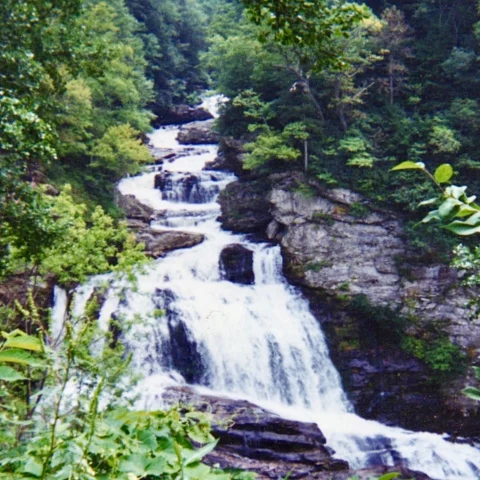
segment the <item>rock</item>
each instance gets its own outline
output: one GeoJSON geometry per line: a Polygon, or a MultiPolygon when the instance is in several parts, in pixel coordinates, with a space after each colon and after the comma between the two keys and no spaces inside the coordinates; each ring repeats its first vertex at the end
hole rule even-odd
{"type": "Polygon", "coordinates": [[[212,434],[219,439],[218,447],[203,460],[212,466],[217,464],[222,468],[231,468],[255,472],[259,480],[288,478],[292,479],[349,480],[356,475],[359,480],[368,480],[392,471],[400,473],[399,479],[429,480],[428,476],[422,473],[411,471],[399,465],[392,467],[379,466],[355,471],[349,469],[347,462],[332,457],[333,454],[323,434],[316,424],[284,419],[247,401],[231,399],[199,394],[189,387],[167,387],[162,396],[162,405],[171,406],[179,404],[212,414],[212,434]]]}
{"type": "Polygon", "coordinates": [[[154,123],[155,126],[168,125],[172,124],[177,125],[184,124],[192,122],[209,120],[214,117],[208,111],[201,107],[193,107],[186,105],[179,105],[174,107],[170,110],[160,109],[154,109],[154,113],[158,116],[154,123]]]}
{"type": "Polygon", "coordinates": [[[128,220],[129,219],[142,221],[148,224],[155,216],[155,210],[143,204],[136,199],[134,195],[124,195],[117,191],[116,194],[116,202],[117,206],[123,210],[128,220]]]}
{"type": "Polygon", "coordinates": [[[205,459],[210,464],[219,463],[221,467],[246,468],[266,476],[260,478],[283,478],[291,471],[290,478],[303,478],[317,471],[336,471],[349,469],[347,462],[332,458],[330,450],[326,446],[326,440],[316,424],[287,420],[246,401],[199,395],[188,387],[169,387],[163,395],[163,400],[168,405],[182,404],[191,406],[197,410],[209,412],[213,415],[212,424],[212,433],[221,440],[214,452],[205,459]]]}
{"type": "Polygon", "coordinates": [[[250,285],[254,283],[255,278],[253,268],[253,252],[250,250],[239,244],[230,244],[221,251],[219,263],[223,278],[233,283],[250,285]]]}
{"type": "Polygon", "coordinates": [[[213,130],[214,128],[214,120],[208,120],[206,121],[190,123],[180,128],[177,139],[180,144],[188,145],[217,144],[220,138],[219,134],[213,130]]]}
{"type": "Polygon", "coordinates": [[[245,233],[254,233],[263,232],[272,219],[270,212],[270,205],[267,196],[269,185],[261,181],[250,181],[246,182],[234,182],[228,185],[219,195],[219,201],[221,208],[221,216],[222,228],[236,232],[245,233]]]}
{"type": "Polygon", "coordinates": [[[238,176],[242,176],[244,174],[243,167],[243,144],[242,142],[231,137],[222,137],[219,144],[218,155],[215,160],[206,164],[205,169],[208,170],[216,170],[232,172],[238,176]]]}
{"type": "Polygon", "coordinates": [[[165,148],[150,148],[150,151],[154,160],[155,164],[160,165],[161,165],[166,161],[171,161],[175,160],[177,156],[176,152],[171,149],[165,148]]]}
{"type": "Polygon", "coordinates": [[[145,251],[147,255],[153,258],[158,258],[162,256],[166,253],[173,250],[183,248],[189,248],[197,245],[203,242],[205,235],[186,232],[176,231],[161,231],[150,229],[142,231],[137,234],[137,241],[145,243],[145,251]]]}

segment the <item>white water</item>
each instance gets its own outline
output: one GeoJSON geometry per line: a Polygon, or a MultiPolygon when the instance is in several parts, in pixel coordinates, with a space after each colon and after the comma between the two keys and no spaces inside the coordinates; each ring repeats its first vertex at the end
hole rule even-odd
{"type": "MultiPolygon", "coordinates": [[[[190,204],[182,201],[171,202],[164,199],[161,192],[153,188],[154,172],[123,180],[119,187],[122,193],[135,195],[140,201],[158,210],[167,210],[167,217],[156,223],[155,227],[204,233],[206,240],[192,249],[178,250],[159,260],[138,278],[138,288],[124,292],[123,285],[113,282],[101,312],[102,328],[107,328],[109,317],[114,313],[130,321],[137,315],[143,320],[125,332],[124,340],[132,353],[135,368],[146,376],[141,385],[142,406],[158,409],[162,390],[168,385],[191,383],[198,385],[201,391],[248,399],[286,417],[317,422],[339,458],[348,460],[354,468],[381,463],[392,465],[400,459],[412,469],[422,471],[437,479],[474,479],[478,477],[480,458],[479,451],[470,446],[452,444],[433,434],[413,432],[385,426],[356,416],[343,392],[339,376],[330,359],[325,341],[318,323],[309,312],[307,303],[296,290],[285,282],[281,274],[281,255],[278,247],[249,242],[246,237],[222,231],[215,219],[220,212],[216,202],[190,204]],[[238,242],[254,252],[255,285],[237,285],[224,280],[219,267],[219,256],[224,246],[238,242]],[[158,318],[157,310],[164,310],[166,315],[158,318]]],[[[194,172],[200,177],[200,182],[211,181],[206,174],[198,175],[205,162],[213,159],[216,149],[210,148],[208,153],[184,157],[165,166],[176,180],[184,178],[179,172],[194,172]]],[[[157,130],[151,137],[156,147],[182,148],[174,141],[175,127],[157,130]]],[[[79,290],[74,308],[79,312],[96,285],[106,279],[94,279],[79,290]]],[[[232,175],[214,172],[220,189],[233,179],[232,175]]]]}

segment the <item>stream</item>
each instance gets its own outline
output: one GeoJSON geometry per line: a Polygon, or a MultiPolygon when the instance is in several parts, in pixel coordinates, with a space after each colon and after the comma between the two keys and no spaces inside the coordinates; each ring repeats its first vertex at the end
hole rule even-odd
{"type": "MultiPolygon", "coordinates": [[[[190,384],[202,393],[246,399],[287,418],[317,423],[338,457],[348,461],[353,469],[378,464],[394,465],[400,462],[412,470],[422,471],[436,479],[477,479],[480,475],[480,452],[472,446],[447,442],[442,436],[390,427],[356,416],[343,390],[339,374],[330,359],[327,344],[318,322],[309,311],[308,303],[297,289],[288,284],[282,276],[282,260],[279,247],[265,243],[254,243],[245,235],[237,235],[222,230],[217,218],[221,212],[216,200],[219,191],[236,178],[231,173],[203,171],[205,163],[215,158],[217,146],[190,147],[186,155],[163,165],[163,171],[172,172],[163,192],[154,188],[155,168],[139,176],[124,179],[118,186],[121,193],[134,195],[139,201],[165,214],[151,224],[156,229],[203,233],[206,241],[190,249],[177,250],[156,261],[138,276],[137,289],[130,289],[118,280],[111,280],[100,315],[101,328],[107,329],[111,315],[125,323],[140,317],[122,336],[128,351],[133,354],[133,366],[145,376],[140,385],[139,408],[161,408],[161,392],[166,386],[190,384]],[[254,283],[250,285],[233,283],[227,280],[219,262],[221,251],[230,244],[239,244],[253,252],[254,283]],[[195,179],[186,189],[186,178],[195,179]]],[[[185,152],[185,147],[176,143],[177,127],[170,126],[154,131],[150,140],[155,147],[185,152]]],[[[96,286],[111,277],[98,276],[76,290],[75,311],[80,312],[96,286]]],[[[66,307],[66,296],[56,288],[56,303],[53,314],[55,330],[60,332],[62,315],[66,307]]],[[[210,98],[208,107],[214,108],[216,98],[210,98]]]]}

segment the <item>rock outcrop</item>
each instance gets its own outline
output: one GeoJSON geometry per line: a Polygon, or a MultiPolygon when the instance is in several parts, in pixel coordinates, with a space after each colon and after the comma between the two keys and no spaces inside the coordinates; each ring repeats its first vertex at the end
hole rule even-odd
{"type": "Polygon", "coordinates": [[[155,219],[162,216],[164,212],[159,212],[140,202],[132,195],[123,195],[117,191],[116,198],[116,203],[125,212],[128,227],[134,232],[138,242],[144,243],[145,247],[145,253],[150,257],[155,259],[160,257],[173,250],[183,248],[190,248],[204,241],[204,235],[187,232],[167,230],[164,231],[150,227],[150,222],[155,219]]]}
{"type": "Polygon", "coordinates": [[[240,244],[232,244],[227,246],[221,251],[219,263],[223,278],[233,283],[250,285],[254,283],[255,279],[253,268],[253,252],[240,244]]]}
{"type": "Polygon", "coordinates": [[[270,211],[270,203],[267,198],[269,186],[259,181],[245,182],[235,182],[228,185],[219,195],[219,201],[222,214],[220,218],[223,228],[240,233],[254,233],[263,231],[269,224],[272,219],[270,211]]]}
{"type": "Polygon", "coordinates": [[[156,127],[163,125],[178,125],[192,122],[209,120],[213,118],[212,114],[202,107],[193,107],[186,105],[178,105],[169,110],[162,110],[154,109],[154,113],[158,116],[154,123],[156,127]]]}
{"type": "Polygon", "coordinates": [[[231,172],[240,177],[244,175],[243,166],[243,156],[244,152],[243,147],[243,143],[239,140],[237,140],[232,137],[221,137],[219,145],[218,154],[214,161],[207,163],[205,169],[208,170],[215,170],[231,172]]]}
{"type": "Polygon", "coordinates": [[[204,235],[187,232],[167,230],[163,231],[160,231],[149,228],[149,229],[141,231],[136,235],[137,241],[141,242],[145,244],[145,253],[152,258],[158,258],[173,250],[184,248],[190,248],[204,242],[204,235]]]}
{"type": "Polygon", "coordinates": [[[357,474],[359,479],[366,479],[392,471],[402,472],[401,478],[414,478],[418,480],[428,480],[429,477],[421,473],[408,471],[400,465],[392,468],[382,467],[356,471],[350,470],[347,462],[333,457],[331,449],[327,446],[325,438],[316,424],[284,419],[247,401],[201,395],[188,387],[168,387],[163,395],[162,402],[167,405],[181,404],[191,406],[196,410],[210,413],[212,417],[212,434],[220,440],[215,450],[204,459],[207,463],[225,468],[236,468],[256,472],[259,480],[288,478],[296,479],[346,480],[357,474]]]}
{"type": "Polygon", "coordinates": [[[214,129],[214,120],[206,120],[208,121],[193,122],[180,128],[177,138],[178,142],[183,145],[219,144],[220,136],[214,129]]]}
{"type": "Polygon", "coordinates": [[[333,358],[352,401],[361,415],[410,428],[450,433],[456,435],[478,436],[480,421],[477,404],[460,394],[461,390],[471,379],[457,374],[455,381],[436,378],[435,372],[411,350],[402,348],[400,336],[393,337],[395,317],[410,319],[404,333],[411,341],[428,342],[433,330],[437,336],[441,332],[468,355],[469,363],[477,362],[480,349],[480,320],[471,318],[471,311],[467,305],[472,294],[459,286],[459,273],[446,265],[425,265],[412,260],[415,256],[403,233],[402,219],[395,214],[368,205],[361,196],[344,189],[327,189],[315,182],[308,181],[302,175],[277,174],[262,183],[258,180],[238,182],[230,185],[220,197],[223,227],[238,232],[261,232],[270,240],[281,244],[284,261],[284,272],[291,282],[303,288],[311,302],[312,309],[327,333],[333,358]],[[349,305],[356,297],[365,299],[372,311],[353,312],[349,305]],[[385,328],[376,318],[375,309],[390,309],[383,313],[385,328]],[[378,340],[383,334],[387,339],[378,340]]]}

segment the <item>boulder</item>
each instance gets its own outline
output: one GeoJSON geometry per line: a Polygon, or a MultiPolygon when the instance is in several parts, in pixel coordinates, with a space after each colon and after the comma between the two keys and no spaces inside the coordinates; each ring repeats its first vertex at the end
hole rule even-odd
{"type": "Polygon", "coordinates": [[[180,128],[177,139],[180,144],[187,145],[218,144],[220,137],[218,133],[214,131],[214,120],[208,120],[206,121],[190,123],[180,128]]]}
{"type": "Polygon", "coordinates": [[[250,285],[254,283],[255,278],[253,268],[253,252],[240,244],[232,244],[227,246],[221,251],[219,263],[223,278],[233,283],[250,285]]]}
{"type": "Polygon", "coordinates": [[[269,190],[269,185],[262,181],[250,181],[246,182],[234,182],[228,185],[219,195],[219,201],[221,208],[221,216],[222,228],[236,232],[243,233],[256,233],[263,232],[272,219],[270,212],[270,204],[267,199],[267,195],[269,190]]]}
{"type": "Polygon", "coordinates": [[[283,478],[290,472],[290,478],[303,478],[316,471],[331,471],[348,470],[347,462],[333,458],[330,451],[326,446],[326,439],[316,424],[286,420],[247,401],[200,395],[188,387],[169,387],[163,395],[163,401],[168,405],[182,404],[191,406],[197,410],[212,413],[212,434],[221,440],[215,451],[206,458],[207,463],[214,464],[218,463],[223,468],[239,468],[253,470],[266,478],[283,478]]]}
{"type": "Polygon", "coordinates": [[[145,244],[145,253],[152,258],[158,258],[170,251],[182,248],[189,248],[197,245],[203,242],[205,235],[179,231],[161,231],[150,229],[139,232],[137,235],[137,241],[145,244]]]}
{"type": "Polygon", "coordinates": [[[158,116],[154,123],[155,126],[168,125],[178,125],[198,121],[205,121],[213,118],[212,114],[202,107],[193,107],[186,105],[177,105],[169,110],[161,109],[154,109],[154,113],[158,116]]]}
{"type": "Polygon", "coordinates": [[[244,152],[243,147],[243,143],[239,140],[235,139],[232,137],[222,137],[219,144],[218,155],[212,162],[208,162],[205,167],[205,170],[214,170],[231,172],[241,177],[245,172],[243,170],[243,156],[244,152]]]}
{"type": "Polygon", "coordinates": [[[134,195],[124,195],[117,191],[116,194],[116,203],[118,207],[122,209],[125,213],[127,219],[138,220],[148,223],[155,217],[155,210],[148,206],[143,204],[139,201],[138,201],[134,195]]]}

